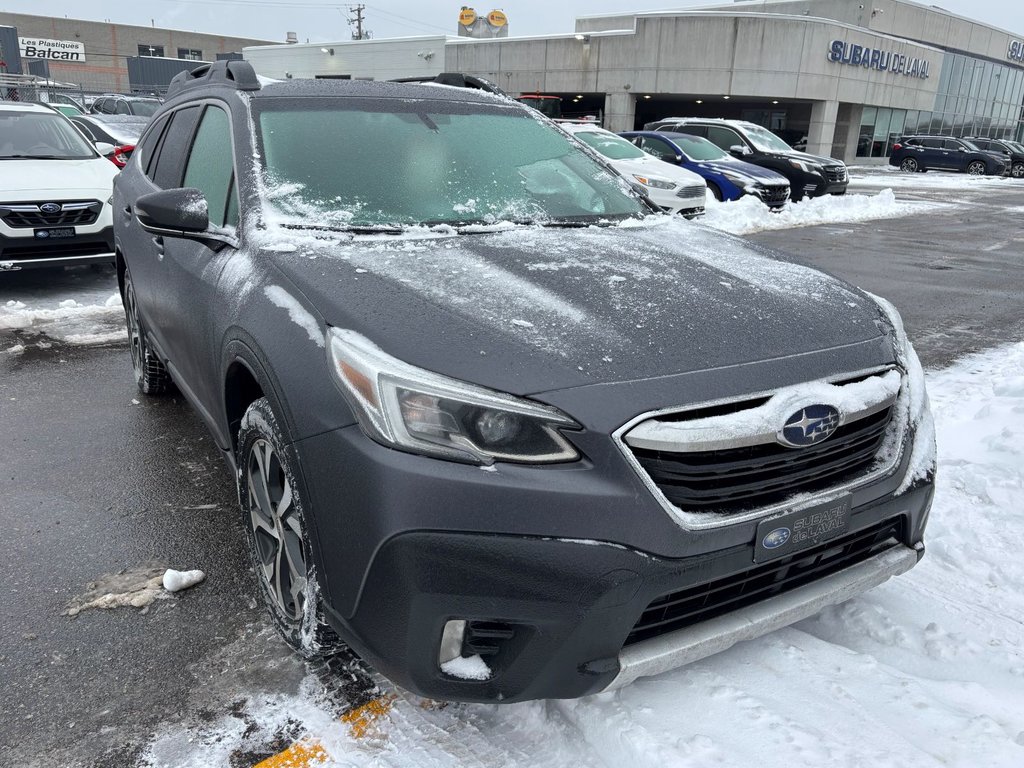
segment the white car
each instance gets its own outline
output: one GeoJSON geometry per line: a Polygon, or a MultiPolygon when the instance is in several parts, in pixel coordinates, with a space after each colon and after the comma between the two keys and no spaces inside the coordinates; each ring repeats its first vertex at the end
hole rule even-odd
{"type": "Polygon", "coordinates": [[[111,203],[114,179],[118,173],[117,167],[102,155],[113,150],[112,145],[91,144],[65,116],[45,106],[26,103],[0,102],[0,271],[79,264],[113,262],[115,258],[111,203]]]}
{"type": "Polygon", "coordinates": [[[644,152],[630,142],[598,126],[583,124],[562,123],[561,127],[602,155],[612,167],[629,181],[641,184],[652,201],[670,213],[680,213],[689,218],[703,214],[706,204],[707,184],[702,177],[692,172],[665,162],[644,152]]]}

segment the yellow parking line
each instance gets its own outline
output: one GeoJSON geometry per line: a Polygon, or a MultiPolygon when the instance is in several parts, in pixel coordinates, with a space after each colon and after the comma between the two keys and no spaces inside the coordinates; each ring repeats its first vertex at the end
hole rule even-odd
{"type": "MultiPolygon", "coordinates": [[[[282,752],[267,758],[257,764],[252,768],[310,768],[328,761],[331,757],[318,740],[306,738],[293,744],[282,752]]],[[[348,726],[353,738],[358,739],[365,737],[377,720],[388,714],[394,701],[395,696],[385,696],[373,700],[342,715],[339,720],[348,726]]]]}
{"type": "Polygon", "coordinates": [[[340,717],[341,721],[349,725],[351,735],[357,739],[363,738],[374,723],[383,716],[387,715],[391,708],[394,700],[394,696],[385,696],[373,700],[362,706],[347,712],[340,717]]]}
{"type": "Polygon", "coordinates": [[[304,740],[295,743],[283,751],[262,761],[252,768],[309,768],[314,765],[323,763],[330,757],[318,741],[314,740],[304,740]]]}

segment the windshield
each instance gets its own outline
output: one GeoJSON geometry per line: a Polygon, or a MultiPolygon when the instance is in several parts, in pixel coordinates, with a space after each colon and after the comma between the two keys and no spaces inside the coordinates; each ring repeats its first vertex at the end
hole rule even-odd
{"type": "Polygon", "coordinates": [[[1010,146],[1012,150],[1017,153],[1024,153],[1024,145],[1018,142],[1007,142],[1010,146]]]}
{"type": "Polygon", "coordinates": [[[791,152],[792,148],[784,141],[779,137],[770,131],[760,126],[750,126],[745,128],[745,132],[747,137],[756,148],[764,152],[791,152]]]}
{"type": "Polygon", "coordinates": [[[733,159],[730,155],[711,142],[704,138],[686,134],[670,134],[669,138],[693,161],[709,161],[728,160],[733,159]]]}
{"type": "Polygon", "coordinates": [[[370,228],[416,225],[512,222],[592,223],[650,212],[622,180],[610,173],[561,133],[517,108],[440,101],[373,99],[280,99],[255,104],[270,207],[289,225],[370,228]]]}
{"type": "Polygon", "coordinates": [[[580,131],[571,133],[576,138],[585,143],[607,158],[614,160],[639,159],[646,159],[647,154],[628,141],[612,134],[593,131],[580,131]]]}
{"type": "Polygon", "coordinates": [[[148,117],[152,117],[161,105],[159,101],[153,100],[134,100],[130,102],[130,109],[134,115],[148,117]]]}
{"type": "Polygon", "coordinates": [[[17,111],[0,111],[0,160],[35,158],[40,159],[90,159],[98,156],[91,145],[71,124],[66,117],[53,112],[40,113],[17,111]]]}

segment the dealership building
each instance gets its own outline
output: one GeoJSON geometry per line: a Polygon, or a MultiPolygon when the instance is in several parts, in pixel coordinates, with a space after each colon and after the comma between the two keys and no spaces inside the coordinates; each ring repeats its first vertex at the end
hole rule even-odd
{"type": "Polygon", "coordinates": [[[68,84],[83,92],[149,92],[161,90],[176,73],[198,61],[211,61],[239,56],[243,47],[269,42],[257,40],[161,28],[13,13],[0,10],[0,76],[9,76],[7,83],[15,82],[14,78],[32,75],[68,84]]]}
{"type": "Polygon", "coordinates": [[[249,47],[242,52],[261,75],[278,78],[355,78],[384,79],[458,71],[486,77],[510,94],[539,93],[561,96],[563,114],[598,114],[609,130],[631,130],[656,119],[672,116],[739,118],[762,124],[794,143],[806,137],[808,151],[854,162],[883,162],[894,140],[906,132],[1024,139],[1024,34],[1016,34],[926,5],[900,0],[759,0],[710,6],[696,10],[612,14],[577,18],[575,30],[562,35],[484,39],[442,36],[249,47]]]}

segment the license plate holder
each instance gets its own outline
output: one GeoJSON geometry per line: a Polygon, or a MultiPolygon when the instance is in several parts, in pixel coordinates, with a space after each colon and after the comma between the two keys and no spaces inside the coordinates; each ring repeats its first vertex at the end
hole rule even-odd
{"type": "Polygon", "coordinates": [[[76,232],[74,227],[58,227],[54,228],[38,228],[34,230],[34,238],[41,240],[51,240],[72,238],[76,236],[76,232]]]}
{"type": "Polygon", "coordinates": [[[848,494],[839,498],[814,506],[781,514],[761,521],[758,526],[755,539],[754,562],[760,563],[790,554],[816,545],[836,537],[848,531],[849,527],[852,497],[848,494]]]}

